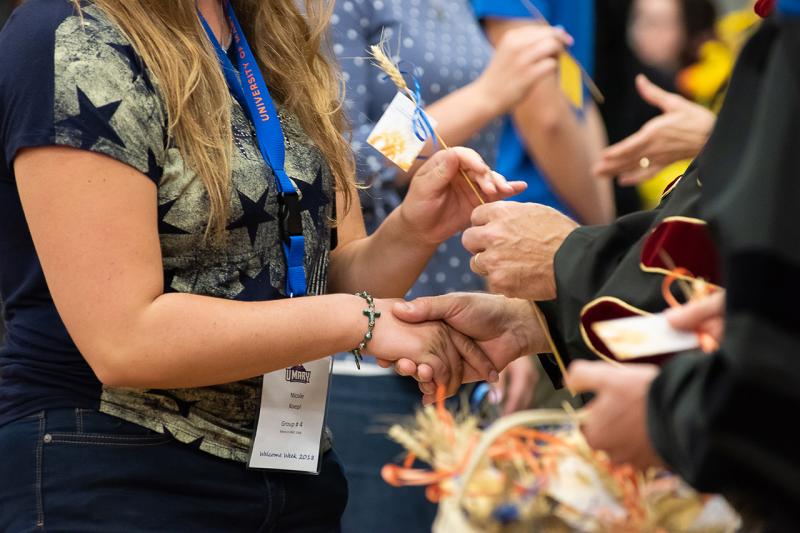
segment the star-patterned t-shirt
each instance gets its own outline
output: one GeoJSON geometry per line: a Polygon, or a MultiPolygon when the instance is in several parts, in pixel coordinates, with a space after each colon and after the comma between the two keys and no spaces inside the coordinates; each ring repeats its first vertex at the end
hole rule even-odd
{"type": "MultiPolygon", "coordinates": [[[[103,387],[75,346],[55,309],[24,217],[16,187],[13,163],[18,152],[25,147],[60,145],[106,154],[135,168],[157,185],[158,223],[166,290],[240,300],[255,301],[283,298],[286,268],[279,233],[275,177],[259,151],[252,126],[238,103],[231,97],[233,139],[231,197],[225,245],[215,247],[202,239],[210,205],[202,181],[184,164],[181,149],[168,141],[166,109],[156,81],[118,28],[97,8],[87,3],[81,20],[69,0],[28,0],[11,18],[0,35],[0,210],[0,286],[8,330],[6,346],[0,351],[0,425],[47,408],[68,407],[94,408],[174,437],[217,456],[242,461],[246,459],[259,398],[261,378],[210,387],[174,390],[123,390],[103,387]]],[[[310,295],[325,293],[334,203],[333,179],[328,164],[293,116],[279,110],[286,146],[286,168],[300,194],[306,248],[305,264],[310,295]]]]}

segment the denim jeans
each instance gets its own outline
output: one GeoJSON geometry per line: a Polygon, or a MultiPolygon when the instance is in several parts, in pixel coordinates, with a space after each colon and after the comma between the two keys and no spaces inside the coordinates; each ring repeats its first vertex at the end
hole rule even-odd
{"type": "Polygon", "coordinates": [[[348,477],[352,494],[343,518],[343,532],[348,533],[429,533],[438,507],[426,499],[424,487],[394,488],[382,480],[380,472],[383,465],[400,460],[404,455],[404,449],[385,434],[390,424],[409,421],[421,404],[421,395],[414,380],[397,376],[357,377],[333,374],[328,408],[328,425],[332,428],[334,441],[348,477]]]}
{"type": "Polygon", "coordinates": [[[109,532],[293,532],[316,533],[340,531],[340,520],[347,501],[347,483],[334,452],[325,453],[319,476],[248,470],[245,464],[218,458],[162,435],[93,410],[79,409],[47,410],[0,427],[0,532],[11,533],[32,531],[109,532]]]}

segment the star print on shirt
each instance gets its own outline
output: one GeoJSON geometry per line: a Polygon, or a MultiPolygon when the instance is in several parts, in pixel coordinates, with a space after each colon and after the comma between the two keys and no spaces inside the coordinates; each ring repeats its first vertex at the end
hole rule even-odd
{"type": "Polygon", "coordinates": [[[189,415],[191,409],[194,405],[198,403],[198,401],[191,401],[183,400],[176,397],[174,400],[178,408],[179,414],[186,419],[189,415]]]}
{"type": "Polygon", "coordinates": [[[270,269],[268,264],[256,276],[252,278],[245,272],[240,272],[239,279],[244,288],[234,299],[241,301],[263,301],[276,299],[281,297],[280,293],[270,284],[270,269]]]}
{"type": "Polygon", "coordinates": [[[265,209],[269,191],[267,188],[259,199],[255,201],[251,200],[248,196],[237,190],[237,192],[243,212],[241,217],[227,226],[226,229],[231,230],[246,227],[250,238],[251,245],[255,245],[255,241],[258,229],[261,224],[275,220],[265,209]]]}
{"type": "MultiPolygon", "coordinates": [[[[201,436],[194,440],[185,443],[187,446],[196,450],[200,450],[200,448],[203,442],[204,438],[205,437],[201,436]]],[[[168,435],[172,437],[177,441],[179,440],[175,435],[166,425],[162,425],[163,432],[168,435]]]]}
{"type": "Polygon", "coordinates": [[[172,287],[172,283],[178,272],[174,269],[164,269],[163,274],[164,280],[163,289],[165,293],[172,292],[177,292],[172,287]]]}
{"type": "Polygon", "coordinates": [[[155,155],[149,147],[147,151],[148,161],[148,166],[147,170],[145,174],[152,180],[158,184],[158,183],[163,172],[163,168],[159,165],[155,155]]]}
{"type": "Polygon", "coordinates": [[[123,57],[127,62],[129,68],[133,76],[133,81],[137,78],[142,69],[138,61],[135,60],[136,56],[132,45],[128,44],[122,44],[110,42],[107,42],[106,45],[117,51],[119,55],[123,57]]]}
{"type": "Polygon", "coordinates": [[[300,192],[301,197],[300,202],[300,206],[303,211],[308,211],[314,221],[315,227],[319,228],[321,225],[321,218],[320,213],[322,208],[330,204],[330,200],[323,191],[323,185],[324,179],[322,173],[322,167],[318,167],[316,178],[311,185],[301,180],[294,180],[294,181],[300,192]]]}
{"type": "Polygon", "coordinates": [[[79,113],[57,122],[56,126],[74,129],[81,134],[81,149],[91,149],[102,137],[124,148],[125,144],[110,124],[111,119],[121,103],[121,99],[99,107],[95,106],[89,98],[80,88],[76,86],[79,106],[79,113]]]}
{"type": "Polygon", "coordinates": [[[154,92],[154,88],[152,84],[149,76],[140,57],[135,51],[131,44],[122,44],[110,42],[107,42],[106,45],[114,49],[123,57],[127,60],[129,68],[132,74],[132,79],[134,82],[137,78],[141,78],[148,91],[154,92]]]}
{"type": "Polygon", "coordinates": [[[164,220],[173,206],[177,202],[177,198],[158,206],[158,233],[164,235],[172,235],[187,234],[190,233],[169,223],[164,220]]]}

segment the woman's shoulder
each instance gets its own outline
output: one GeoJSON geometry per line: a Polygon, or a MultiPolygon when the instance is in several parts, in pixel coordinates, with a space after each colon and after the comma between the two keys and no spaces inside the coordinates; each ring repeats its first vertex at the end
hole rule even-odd
{"type": "Polygon", "coordinates": [[[132,56],[133,50],[127,51],[121,45],[129,44],[119,29],[92,3],[82,2],[80,12],[73,0],[28,0],[15,10],[0,34],[0,76],[12,80],[33,71],[39,73],[40,79],[47,79],[46,73],[54,65],[68,63],[77,59],[100,58],[97,50],[110,45],[115,46],[119,53],[132,56]]]}
{"type": "Polygon", "coordinates": [[[90,2],[81,1],[81,11],[73,0],[27,0],[11,14],[1,34],[3,46],[3,50],[10,48],[19,48],[23,45],[31,46],[36,43],[52,47],[58,33],[65,30],[72,31],[78,28],[86,32],[91,33],[104,29],[116,31],[116,28],[102,12],[90,2]]]}
{"type": "Polygon", "coordinates": [[[12,173],[12,161],[19,150],[28,146],[62,145],[95,151],[117,158],[150,175],[152,153],[160,161],[166,129],[164,105],[148,71],[121,30],[91,2],[82,2],[80,12],[72,0],[27,0],[12,16],[0,35],[0,141],[5,156],[0,158],[0,175],[12,173]]]}

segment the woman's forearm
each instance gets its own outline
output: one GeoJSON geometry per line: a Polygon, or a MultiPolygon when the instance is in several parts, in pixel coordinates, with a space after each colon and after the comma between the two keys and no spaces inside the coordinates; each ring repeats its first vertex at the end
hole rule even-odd
{"type": "Polygon", "coordinates": [[[393,211],[373,234],[368,237],[350,242],[332,253],[329,271],[329,287],[331,291],[351,293],[366,290],[379,298],[403,297],[419,276],[435,251],[437,244],[426,242],[409,229],[403,218],[401,207],[393,211]]]}
{"type": "Polygon", "coordinates": [[[103,335],[95,335],[91,346],[79,346],[101,381],[108,386],[140,388],[173,388],[196,387],[231,382],[292,366],[354,348],[362,338],[368,324],[362,313],[365,301],[354,295],[329,295],[260,302],[244,302],[180,293],[168,293],[160,296],[117,331],[108,331],[103,335]]]}
{"type": "Polygon", "coordinates": [[[466,142],[493,120],[502,114],[502,111],[484,89],[481,80],[476,80],[429,105],[425,111],[438,122],[437,130],[448,144],[454,146],[460,145],[466,142]]]}
{"type": "Polygon", "coordinates": [[[528,151],[546,176],[555,191],[575,213],[582,223],[591,224],[609,223],[613,216],[613,200],[610,182],[597,179],[591,170],[599,155],[597,147],[599,141],[595,137],[602,131],[591,114],[593,106],[588,107],[586,120],[580,121],[561,92],[557,77],[553,77],[539,84],[534,90],[513,112],[514,123],[528,151]]]}

